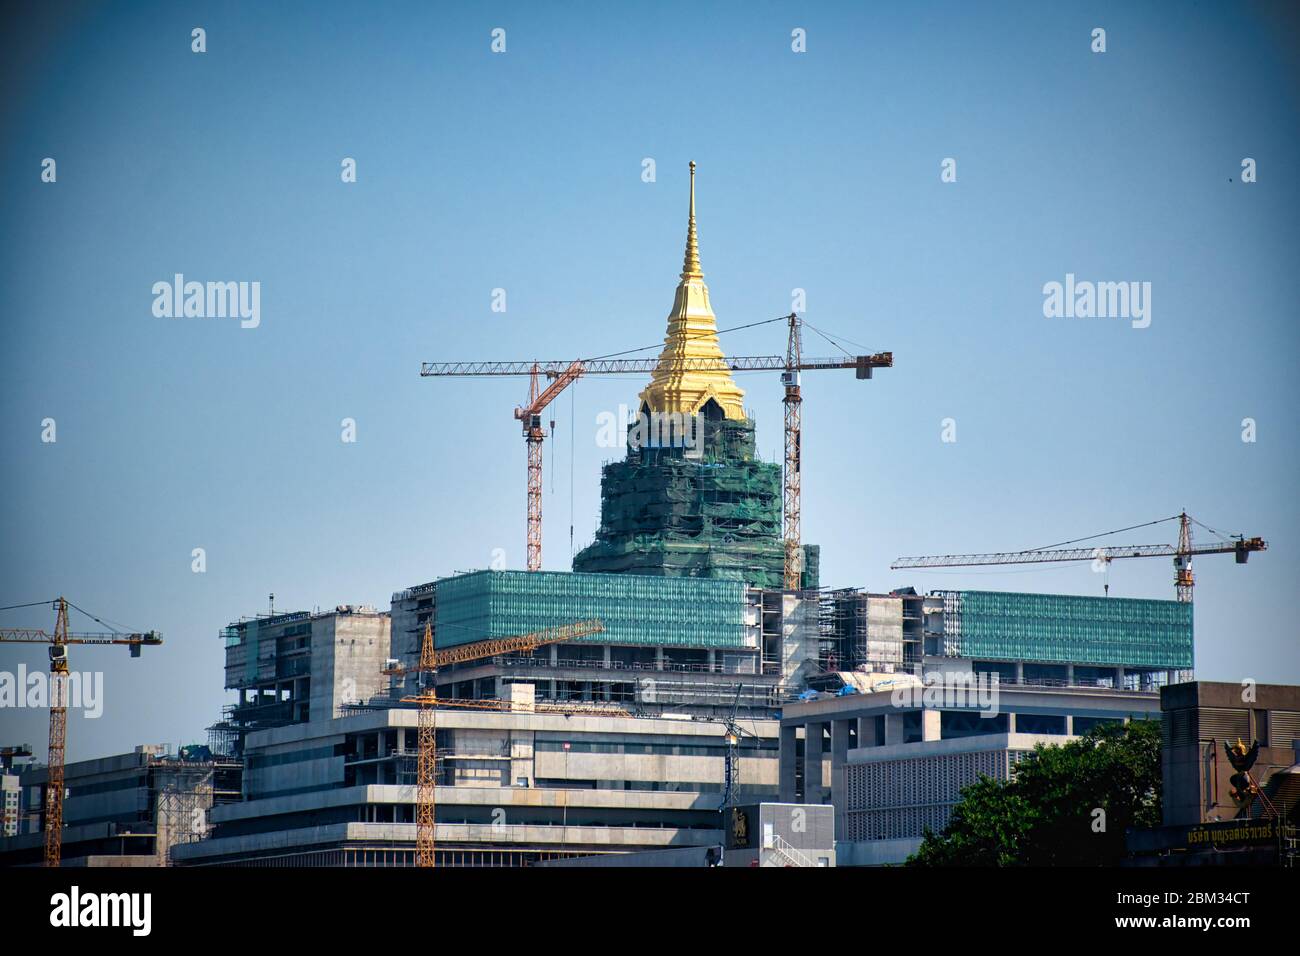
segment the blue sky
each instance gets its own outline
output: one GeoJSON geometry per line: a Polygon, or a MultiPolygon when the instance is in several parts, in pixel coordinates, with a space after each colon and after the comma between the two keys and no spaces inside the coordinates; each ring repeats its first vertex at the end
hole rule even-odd
{"type": "MultiPolygon", "coordinates": [[[[721,328],[788,313],[792,288],[805,288],[810,323],[896,359],[867,384],[835,371],[805,375],[804,538],[822,546],[822,583],[884,590],[901,585],[1101,593],[1088,565],[891,573],[897,555],[1020,549],[1188,511],[1217,529],[1265,536],[1271,548],[1242,569],[1225,556],[1197,561],[1197,674],[1204,679],[1300,682],[1291,600],[1298,570],[1296,300],[1298,21],[1285,4],[852,4],[491,4],[136,4],[9,7],[0,47],[3,250],[0,254],[0,446],[8,453],[0,524],[1,606],[65,595],[115,622],[164,632],[167,644],[131,661],[123,650],[73,649],[73,669],[105,671],[105,716],[71,721],[70,760],[128,749],[139,742],[200,740],[223,704],[221,625],[267,607],[387,606],[392,590],[491,562],[494,549],[523,566],[525,457],[513,411],[525,380],[421,380],[421,360],[575,358],[659,343],[682,259],[688,160],[696,160],[701,258],[721,328]],[[153,316],[151,286],[180,272],[195,280],[261,282],[261,325],[153,316]],[[1042,286],[1070,273],[1087,280],[1152,282],[1152,322],[1044,318],[1042,286]],[[342,158],[357,159],[358,182],[340,182],[342,158]],[[1242,158],[1257,160],[1258,182],[1240,183],[1242,158]],[[57,183],[40,182],[42,158],[57,159],[57,183]],[[957,183],[939,181],[943,158],[957,159],[957,183]],[[207,53],[190,52],[192,28],[207,30],[207,53]],[[1107,29],[1107,52],[1091,53],[1091,30],[1107,29]],[[356,419],[357,442],[340,441],[341,419],[356,419]],[[791,52],[792,29],[807,30],[807,53],[791,52]],[[507,312],[491,312],[492,289],[507,289],[507,312]],[[190,572],[195,547],[207,550],[207,573],[190,572]],[[40,441],[44,418],[57,421],[57,443],[40,441]],[[942,419],[956,420],[957,442],[941,442],[942,419]],[[495,27],[506,29],[506,53],[490,52],[495,27]],[[1241,441],[1244,417],[1257,421],[1258,441],[1241,441]],[[657,161],[656,182],[641,181],[644,158],[657,161]]],[[[600,503],[596,415],[634,401],[641,377],[582,380],[552,406],[557,436],[547,444],[545,567],[561,569],[594,532],[600,503]]],[[[781,393],[776,375],[741,375],[766,458],[781,451],[781,393]]],[[[1112,595],[1173,598],[1172,567],[1166,559],[1115,563],[1112,595]]],[[[44,711],[4,711],[2,741],[45,745],[44,711]]],[[[722,337],[730,354],[780,353],[782,328],[770,325],[722,337]]],[[[42,648],[0,649],[0,668],[45,667],[42,648]]],[[[51,614],[4,611],[4,624],[52,626],[51,614]]],[[[1138,544],[1173,540],[1170,526],[1122,537],[1138,544]]],[[[808,353],[833,351],[810,334],[808,353]]]]}

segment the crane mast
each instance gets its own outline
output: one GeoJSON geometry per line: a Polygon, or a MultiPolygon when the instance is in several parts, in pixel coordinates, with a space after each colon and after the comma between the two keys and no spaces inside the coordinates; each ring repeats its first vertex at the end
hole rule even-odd
{"type": "Polygon", "coordinates": [[[1176,595],[1178,602],[1191,603],[1193,599],[1194,578],[1192,568],[1192,535],[1190,518],[1184,511],[1180,516],[1178,553],[1174,557],[1176,595]]]}
{"type": "Polygon", "coordinates": [[[49,650],[50,662],[50,700],[48,766],[48,779],[46,791],[46,819],[44,860],[46,867],[59,867],[61,863],[61,851],[63,820],[65,753],[66,744],[67,667],[68,618],[66,601],[61,597],[57,601],[57,612],[54,636],[49,650]]]}
{"type": "MultiPolygon", "coordinates": [[[[438,667],[513,652],[525,652],[542,646],[569,641],[604,631],[603,623],[594,619],[504,638],[486,640],[439,650],[435,649],[431,622],[427,623],[422,640],[419,664],[412,668],[389,668],[382,672],[389,676],[418,675],[419,693],[402,698],[403,703],[415,703],[418,707],[417,727],[416,838],[416,867],[429,868],[436,866],[436,821],[437,741],[436,710],[440,703],[476,706],[492,702],[442,701],[437,697],[436,674],[438,667]]],[[[483,707],[483,709],[508,709],[508,703],[498,708],[483,707]]]]}
{"type": "Polygon", "coordinates": [[[783,532],[785,556],[784,567],[784,588],[788,590],[800,589],[803,566],[801,540],[801,406],[800,377],[801,359],[800,320],[794,312],[788,317],[789,325],[786,365],[782,378],[784,389],[784,433],[783,532]]]}

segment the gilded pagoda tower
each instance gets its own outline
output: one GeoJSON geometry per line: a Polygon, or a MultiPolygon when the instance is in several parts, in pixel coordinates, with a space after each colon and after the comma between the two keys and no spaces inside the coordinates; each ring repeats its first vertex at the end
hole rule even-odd
{"type": "MultiPolygon", "coordinates": [[[[594,542],[576,555],[573,571],[732,578],[760,587],[782,588],[784,563],[781,466],[755,457],[755,426],[743,407],[743,394],[726,366],[700,261],[695,211],[695,162],[690,163],[690,198],[685,256],[657,366],[647,387],[640,393],[640,421],[629,426],[628,456],[603,467],[601,522],[594,542]],[[672,430],[656,431],[654,422],[672,422],[672,430]],[[669,439],[645,441],[648,422],[650,435],[669,439]]],[[[805,545],[803,587],[817,587],[818,547],[805,545]]]]}

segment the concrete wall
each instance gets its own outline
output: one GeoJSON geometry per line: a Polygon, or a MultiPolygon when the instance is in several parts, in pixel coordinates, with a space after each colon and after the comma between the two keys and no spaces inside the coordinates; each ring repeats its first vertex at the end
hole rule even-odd
{"type": "Polygon", "coordinates": [[[658,868],[707,867],[711,847],[699,846],[626,853],[609,853],[540,862],[534,865],[542,867],[586,868],[590,867],[605,868],[658,868]]]}
{"type": "Polygon", "coordinates": [[[832,807],[772,802],[735,808],[726,835],[726,866],[793,866],[798,865],[835,866],[835,815],[832,807]]]}
{"type": "Polygon", "coordinates": [[[339,716],[343,704],[366,700],[387,690],[389,679],[381,674],[390,655],[390,619],[387,614],[354,612],[322,615],[312,619],[310,715],[312,720],[339,716]]]}
{"type": "Polygon", "coordinates": [[[820,640],[819,617],[819,605],[816,598],[805,599],[793,594],[782,594],[782,661],[781,676],[787,687],[799,688],[818,670],[817,660],[820,640]]]}
{"type": "Polygon", "coordinates": [[[901,665],[903,661],[903,601],[901,597],[889,596],[870,596],[867,600],[867,638],[866,657],[875,669],[887,669],[901,665]]]}

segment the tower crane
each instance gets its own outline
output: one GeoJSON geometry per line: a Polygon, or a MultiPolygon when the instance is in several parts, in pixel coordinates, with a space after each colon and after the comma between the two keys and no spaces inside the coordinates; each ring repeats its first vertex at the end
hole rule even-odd
{"type": "Polygon", "coordinates": [[[1017,552],[901,557],[890,565],[891,569],[997,565],[1079,561],[1087,560],[1100,561],[1108,568],[1110,561],[1119,558],[1173,557],[1177,601],[1185,603],[1192,603],[1194,582],[1191,559],[1196,555],[1234,554],[1237,564],[1246,564],[1250,553],[1267,550],[1267,543],[1261,537],[1225,536],[1184,513],[1139,525],[1061,543],[1068,545],[1173,520],[1179,520],[1178,545],[1156,544],[1063,548],[1058,546],[1017,552]],[[1219,537],[1220,541],[1203,545],[1193,545],[1192,524],[1197,524],[1219,537]]]}
{"type": "Polygon", "coordinates": [[[741,727],[737,719],[738,706],[744,684],[738,683],[730,712],[727,717],[723,718],[725,751],[724,756],[724,787],[720,808],[724,816],[724,825],[729,825],[731,821],[726,819],[735,802],[735,797],[740,785],[740,766],[738,749],[741,737],[755,737],[756,735],[741,727]]]}
{"type": "MultiPolygon", "coordinates": [[[[403,703],[415,703],[419,708],[417,731],[416,867],[431,867],[435,866],[437,748],[436,741],[436,707],[449,705],[506,710],[512,709],[509,702],[472,701],[448,701],[437,697],[435,675],[439,667],[509,653],[522,653],[550,644],[566,642],[605,631],[600,620],[591,619],[545,629],[523,635],[480,641],[438,650],[434,646],[431,623],[426,623],[419,664],[409,668],[390,668],[383,671],[387,676],[396,677],[414,673],[419,675],[419,694],[402,697],[403,703]]],[[[548,712],[602,713],[600,708],[576,708],[552,707],[544,709],[548,712]]]]}
{"type": "MultiPolygon", "coordinates": [[[[597,358],[568,361],[535,361],[422,363],[421,377],[524,376],[530,377],[529,402],[514,409],[514,417],[522,422],[524,437],[528,444],[527,570],[541,570],[542,518],[542,410],[569,385],[584,375],[654,373],[660,359],[597,358]],[[550,383],[541,389],[542,377],[550,383]]],[[[873,369],[893,366],[892,352],[834,358],[803,358],[800,341],[801,319],[793,313],[771,321],[786,321],[790,327],[786,356],[743,356],[727,358],[686,358],[677,360],[676,365],[686,371],[779,371],[785,388],[785,450],[784,491],[785,586],[790,589],[798,588],[800,571],[801,425],[800,372],[813,370],[854,369],[858,379],[871,379],[873,369]]]]}
{"type": "Polygon", "coordinates": [[[50,672],[50,719],[44,862],[47,867],[59,867],[61,862],[63,818],[68,666],[67,646],[72,644],[89,645],[123,645],[129,647],[131,658],[140,656],[142,646],[162,644],[162,636],[155,631],[140,633],[104,632],[84,633],[68,631],[68,601],[61,596],[52,602],[56,610],[56,621],[53,635],[40,629],[20,628],[0,628],[0,643],[43,643],[49,645],[50,672]]]}

